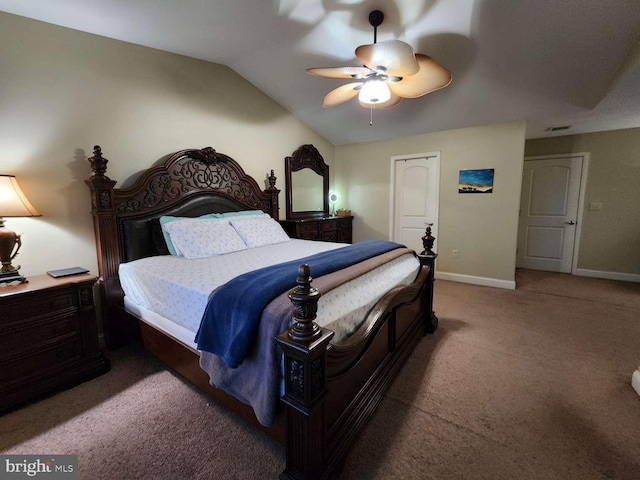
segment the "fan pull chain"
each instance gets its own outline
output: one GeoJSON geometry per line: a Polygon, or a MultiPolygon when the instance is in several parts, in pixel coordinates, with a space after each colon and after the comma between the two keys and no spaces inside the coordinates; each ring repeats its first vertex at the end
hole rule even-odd
{"type": "Polygon", "coordinates": [[[370,109],[370,126],[373,126],[373,112],[374,108],[372,106],[370,109]]]}

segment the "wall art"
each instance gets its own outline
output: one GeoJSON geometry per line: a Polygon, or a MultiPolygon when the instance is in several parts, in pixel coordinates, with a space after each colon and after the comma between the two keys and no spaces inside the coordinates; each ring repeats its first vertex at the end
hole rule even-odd
{"type": "Polygon", "coordinates": [[[459,178],[458,193],[492,193],[493,189],[494,169],[477,169],[473,170],[459,170],[459,178]]]}

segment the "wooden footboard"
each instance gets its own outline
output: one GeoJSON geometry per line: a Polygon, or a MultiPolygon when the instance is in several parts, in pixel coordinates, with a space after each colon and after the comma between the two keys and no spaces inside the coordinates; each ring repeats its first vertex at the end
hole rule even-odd
{"type": "Polygon", "coordinates": [[[285,393],[282,400],[286,406],[287,465],[280,478],[284,480],[311,480],[328,478],[339,471],[351,446],[384,397],[400,369],[423,334],[436,328],[431,301],[434,256],[421,256],[421,271],[412,285],[392,289],[376,304],[359,330],[344,342],[331,345],[332,331],[319,327],[315,322],[319,292],[311,286],[310,268],[306,265],[300,267],[297,286],[289,295],[294,305],[294,325],[276,338],[284,353],[285,393]]]}

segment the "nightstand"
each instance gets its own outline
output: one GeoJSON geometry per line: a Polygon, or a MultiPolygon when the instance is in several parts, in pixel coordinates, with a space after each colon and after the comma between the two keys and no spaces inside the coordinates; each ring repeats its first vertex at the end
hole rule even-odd
{"type": "Polygon", "coordinates": [[[28,278],[29,283],[0,287],[0,413],[35,399],[78,384],[108,371],[111,367],[98,345],[96,314],[93,292],[96,276],[84,274],[55,279],[47,275],[33,276],[28,278]]]}

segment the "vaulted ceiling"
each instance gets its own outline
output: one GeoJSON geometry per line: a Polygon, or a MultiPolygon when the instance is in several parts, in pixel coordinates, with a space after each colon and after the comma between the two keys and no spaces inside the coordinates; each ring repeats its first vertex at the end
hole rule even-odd
{"type": "Polygon", "coordinates": [[[227,65],[335,145],[517,120],[527,120],[527,138],[534,138],[640,126],[640,0],[281,0],[91,0],[0,0],[0,10],[87,32],[227,65]],[[353,52],[358,45],[373,43],[373,29],[368,22],[369,13],[377,8],[386,16],[377,33],[377,40],[401,39],[413,46],[416,51],[430,56],[452,73],[453,81],[449,87],[416,99],[409,99],[390,109],[366,110],[355,100],[323,110],[321,106],[325,93],[348,81],[313,77],[304,71],[309,67],[359,66],[353,52]],[[546,129],[568,125],[570,129],[551,131],[546,129]]]}

